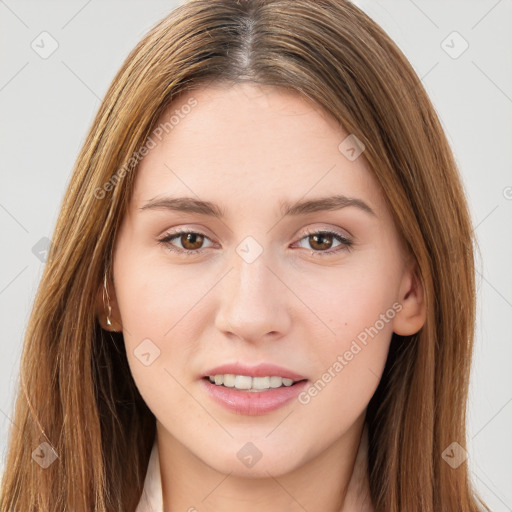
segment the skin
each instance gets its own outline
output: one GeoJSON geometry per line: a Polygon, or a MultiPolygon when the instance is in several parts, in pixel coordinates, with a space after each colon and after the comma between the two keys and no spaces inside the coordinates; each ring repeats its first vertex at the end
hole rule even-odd
{"type": "MultiPolygon", "coordinates": [[[[143,159],[138,170],[131,201],[120,228],[114,251],[114,283],[108,283],[113,325],[107,327],[103,305],[99,320],[104,328],[123,331],[129,364],[138,389],[156,418],[164,504],[166,510],[231,511],[334,511],[373,510],[368,502],[366,409],[381,377],[393,332],[403,335],[414,334],[423,326],[426,314],[423,293],[413,261],[407,256],[382,192],[363,155],[350,162],[337,147],[349,134],[316,106],[290,90],[247,83],[234,85],[221,82],[193,92],[197,104],[143,159]],[[214,402],[202,388],[200,378],[206,370],[223,363],[240,361],[252,365],[269,361],[304,375],[314,384],[363,331],[374,324],[396,302],[402,309],[305,405],[296,400],[271,413],[255,416],[235,414],[214,402]],[[355,207],[283,218],[279,210],[280,201],[318,198],[336,193],[361,199],[373,209],[375,217],[355,207]],[[227,211],[223,221],[203,214],[139,208],[152,199],[161,195],[188,196],[217,203],[227,211]],[[207,236],[188,243],[186,238],[177,237],[168,243],[181,250],[205,249],[203,253],[189,258],[172,252],[157,241],[168,233],[185,227],[207,236]],[[247,264],[235,250],[246,236],[252,236],[264,250],[256,260],[247,264]],[[160,349],[160,355],[146,367],[133,352],[146,337],[160,349]],[[253,467],[245,467],[236,454],[248,442],[254,443],[263,455],[253,467]],[[331,236],[316,242],[305,230],[334,230],[354,241],[349,251],[331,236]]],[[[185,96],[171,106],[173,110],[185,104],[191,96],[185,96]]]]}

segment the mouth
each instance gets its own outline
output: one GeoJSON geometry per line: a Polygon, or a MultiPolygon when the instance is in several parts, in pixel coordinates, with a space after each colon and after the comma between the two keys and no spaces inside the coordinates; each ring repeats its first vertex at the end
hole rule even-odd
{"type": "Polygon", "coordinates": [[[234,413],[248,415],[264,415],[292,403],[295,398],[307,387],[309,381],[305,376],[285,367],[267,362],[261,362],[255,366],[239,362],[229,362],[206,370],[201,376],[200,380],[204,390],[212,400],[234,413]]]}
{"type": "Polygon", "coordinates": [[[281,388],[290,388],[308,379],[293,379],[274,375],[253,377],[245,375],[229,374],[216,374],[203,377],[203,380],[222,388],[230,388],[239,391],[254,392],[259,393],[281,388]]]}

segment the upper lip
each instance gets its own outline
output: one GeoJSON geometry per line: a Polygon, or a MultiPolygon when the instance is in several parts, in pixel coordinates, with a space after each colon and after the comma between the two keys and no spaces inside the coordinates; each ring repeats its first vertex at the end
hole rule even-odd
{"type": "Polygon", "coordinates": [[[307,378],[286,368],[274,364],[266,363],[262,363],[255,366],[250,366],[240,363],[228,363],[213,368],[204,373],[203,377],[206,377],[216,375],[231,374],[255,377],[278,376],[298,381],[306,379],[307,378]]]}

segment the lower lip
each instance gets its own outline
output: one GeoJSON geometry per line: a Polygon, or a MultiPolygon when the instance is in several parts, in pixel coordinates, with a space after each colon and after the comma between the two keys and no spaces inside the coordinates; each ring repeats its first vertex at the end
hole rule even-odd
{"type": "Polygon", "coordinates": [[[294,399],[307,386],[308,380],[301,381],[291,386],[283,386],[279,388],[271,388],[267,391],[262,391],[254,392],[221,386],[216,385],[210,382],[209,379],[201,379],[202,384],[213,400],[235,413],[253,416],[268,413],[277,410],[294,399]]]}

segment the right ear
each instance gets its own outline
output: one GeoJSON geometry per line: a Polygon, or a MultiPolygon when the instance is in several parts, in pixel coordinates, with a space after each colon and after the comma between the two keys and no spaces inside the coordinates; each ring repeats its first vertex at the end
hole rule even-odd
{"type": "Polygon", "coordinates": [[[122,332],[122,323],[113,285],[110,280],[107,280],[106,287],[107,292],[105,289],[105,284],[102,282],[99,287],[96,298],[96,317],[102,328],[105,330],[113,332],[122,332]],[[109,318],[112,325],[108,325],[107,320],[107,315],[109,318]],[[109,311],[109,304],[110,306],[110,314],[109,311]]]}

